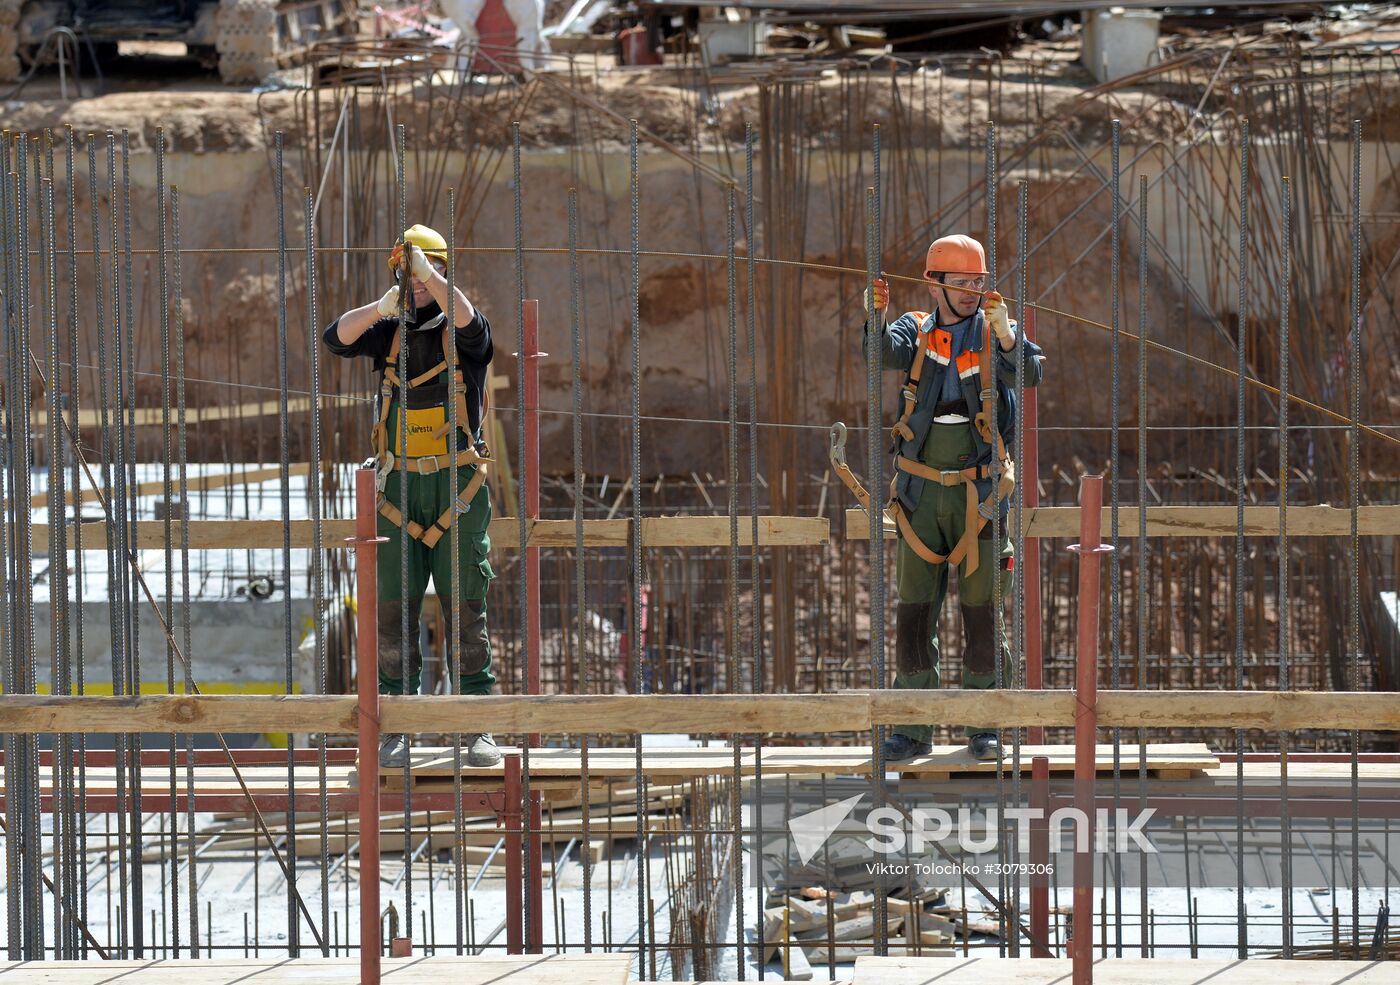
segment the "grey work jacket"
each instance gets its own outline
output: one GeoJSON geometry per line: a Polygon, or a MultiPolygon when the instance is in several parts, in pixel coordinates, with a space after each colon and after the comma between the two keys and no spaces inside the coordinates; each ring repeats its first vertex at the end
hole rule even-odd
{"type": "MultiPolygon", "coordinates": [[[[958,371],[957,356],[952,362],[939,359],[934,316],[923,312],[907,312],[885,327],[882,342],[882,367],[908,373],[915,358],[921,323],[930,327],[929,345],[922,368],[914,411],[907,422],[913,437],[912,441],[896,436],[891,452],[917,461],[934,418],[945,372],[958,371]]],[[[1027,338],[1021,346],[1019,325],[1012,320],[1011,328],[1018,337],[1018,345],[1008,352],[992,340],[997,393],[997,427],[1009,451],[1014,439],[1016,418],[1016,353],[1022,351],[1024,362],[1024,384],[1028,387],[1038,386],[1043,377],[1043,349],[1027,338]]],[[[985,333],[983,312],[979,310],[974,316],[962,361],[960,385],[976,453],[966,467],[983,466],[992,461],[993,450],[971,423],[981,411],[980,355],[985,333]]],[[[897,473],[896,495],[908,513],[917,508],[926,480],[902,471],[897,473]]],[[[991,493],[992,479],[977,480],[978,499],[985,500],[991,493]]],[[[1000,502],[1001,515],[1005,517],[1010,501],[1008,497],[1000,502]]],[[[899,411],[903,410],[902,396],[899,411]]]]}

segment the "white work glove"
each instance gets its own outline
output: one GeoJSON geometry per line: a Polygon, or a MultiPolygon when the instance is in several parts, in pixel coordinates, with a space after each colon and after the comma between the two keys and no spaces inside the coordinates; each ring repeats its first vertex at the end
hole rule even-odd
{"type": "Polygon", "coordinates": [[[410,272],[415,279],[425,283],[429,280],[435,271],[424,251],[418,246],[414,244],[409,244],[408,248],[410,272]]]}
{"type": "Polygon", "coordinates": [[[394,285],[388,289],[378,302],[378,312],[383,317],[396,317],[399,310],[400,287],[394,285]]]}
{"type": "Polygon", "coordinates": [[[1004,350],[1008,350],[1014,346],[1015,336],[1011,329],[1009,317],[1009,310],[1002,297],[997,291],[988,291],[985,296],[984,316],[989,322],[993,332],[1004,350]]]}

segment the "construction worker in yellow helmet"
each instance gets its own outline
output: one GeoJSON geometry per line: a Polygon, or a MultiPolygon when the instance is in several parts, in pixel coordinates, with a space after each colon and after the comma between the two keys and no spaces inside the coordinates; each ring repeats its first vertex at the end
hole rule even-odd
{"type": "MultiPolygon", "coordinates": [[[[1018,354],[1024,363],[1024,385],[1035,386],[1042,380],[1043,352],[1035,343],[1022,339],[999,293],[988,289],[983,244],[964,234],[937,238],[927,250],[924,275],[931,301],[930,311],[909,311],[885,326],[890,285],[881,277],[873,284],[874,325],[866,324],[866,333],[883,328],[883,367],[905,373],[899,418],[892,433],[896,469],[890,508],[898,524],[895,687],[932,689],[941,686],[938,619],[948,588],[950,566],[958,569],[958,597],[965,636],[962,687],[986,689],[997,685],[997,659],[1002,661],[1003,683],[1012,681],[1010,654],[995,601],[996,578],[1003,581],[1003,599],[1012,557],[1005,519],[1015,479],[1007,449],[1013,444],[1016,415],[1015,383],[1018,354]],[[1000,515],[1000,543],[992,543],[992,512],[1000,515]],[[994,460],[1001,464],[1001,482],[995,480],[994,460]]],[[[931,724],[896,725],[882,746],[886,761],[904,761],[930,752],[931,724]]],[[[1002,755],[996,723],[981,722],[964,727],[971,753],[978,760],[996,760],[1002,755]]]]}
{"type": "MultiPolygon", "coordinates": [[[[433,229],[414,224],[392,248],[387,265],[397,281],[379,299],[342,313],[323,333],[329,351],[344,357],[370,357],[381,384],[372,436],[374,465],[379,474],[378,534],[388,539],[378,550],[378,673],[380,694],[416,694],[420,689],[422,660],[419,644],[420,607],[430,578],[443,605],[448,637],[460,651],[459,693],[488,695],[494,682],[487,625],[486,592],[492,577],[487,529],[493,512],[485,479],[489,455],[482,439],[482,420],[487,408],[486,373],[494,353],[487,317],[461,291],[446,280],[448,254],[445,239],[433,229]],[[461,625],[453,628],[449,601],[460,590],[461,625]],[[454,326],[446,325],[450,291],[454,293],[454,326]],[[459,555],[453,559],[451,529],[458,530],[459,555]],[[451,463],[456,457],[458,486],[451,488],[451,463]],[[449,377],[449,357],[455,345],[456,374],[449,377]],[[408,341],[402,350],[401,312],[408,341]],[[408,558],[406,584],[402,577],[404,553],[408,558]],[[454,408],[458,430],[450,434],[454,408]],[[406,356],[406,374],[401,370],[401,356],[406,356]]],[[[464,736],[468,766],[493,766],[502,758],[491,735],[483,732],[464,736]]],[[[405,734],[387,734],[380,745],[380,765],[400,769],[408,762],[409,747],[405,734]]]]}

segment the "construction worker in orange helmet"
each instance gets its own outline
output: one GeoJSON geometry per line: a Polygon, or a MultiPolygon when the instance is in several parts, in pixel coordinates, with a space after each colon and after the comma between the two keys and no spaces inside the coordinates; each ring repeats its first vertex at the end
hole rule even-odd
{"type": "MultiPolygon", "coordinates": [[[[482,420],[487,408],[486,373],[493,354],[490,324],[463,292],[447,282],[448,251],[444,237],[425,225],[408,228],[389,253],[388,266],[396,281],[380,299],[342,313],[322,337],[329,350],[342,357],[370,356],[381,383],[371,437],[379,480],[377,533],[387,541],[378,549],[378,673],[380,694],[416,694],[420,690],[422,659],[418,641],[421,606],[430,578],[443,606],[449,640],[454,636],[449,598],[460,591],[461,620],[447,658],[460,651],[459,694],[489,694],[494,681],[486,609],[487,587],[494,576],[488,559],[491,504],[485,481],[489,455],[482,438],[482,420]],[[400,378],[401,310],[406,337],[406,377],[400,378]],[[454,293],[454,326],[446,325],[450,292],[454,293]],[[458,556],[453,559],[451,529],[458,530],[458,556]],[[449,355],[455,345],[456,373],[449,376],[449,355]],[[451,488],[452,459],[457,463],[457,488],[451,488]],[[403,581],[403,557],[407,553],[408,581],[403,581]],[[458,429],[449,435],[455,409],[458,429]]],[[[489,732],[464,735],[468,766],[494,766],[502,758],[489,732]]],[[[408,763],[409,747],[405,734],[385,734],[379,754],[381,767],[402,768],[408,763]]]]}
{"type": "MultiPolygon", "coordinates": [[[[936,689],[942,683],[937,619],[947,592],[950,566],[958,569],[958,596],[965,638],[962,687],[986,689],[997,685],[997,661],[1001,660],[1003,684],[1013,678],[1000,612],[995,610],[996,584],[1011,568],[1011,547],[1004,522],[1015,480],[1007,449],[1013,442],[1016,417],[1016,359],[1023,360],[1025,386],[1036,386],[1042,379],[1043,352],[1035,343],[1022,339],[999,293],[989,289],[983,244],[964,234],[935,239],[927,251],[924,272],[931,301],[930,311],[909,311],[885,326],[890,293],[884,277],[874,280],[872,304],[876,317],[864,332],[883,330],[883,368],[904,372],[900,416],[892,432],[896,474],[890,506],[898,524],[895,687],[936,689]],[[1001,543],[991,542],[993,510],[1001,519],[1001,543]]],[[[931,724],[896,725],[882,746],[886,761],[905,761],[930,752],[931,724]]],[[[980,761],[1001,758],[997,724],[981,722],[964,727],[971,754],[980,761]]]]}

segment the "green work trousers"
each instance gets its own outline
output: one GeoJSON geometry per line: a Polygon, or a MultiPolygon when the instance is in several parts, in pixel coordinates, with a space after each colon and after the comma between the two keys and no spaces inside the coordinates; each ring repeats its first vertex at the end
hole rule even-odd
{"type": "MultiPolygon", "coordinates": [[[[949,564],[928,564],[901,538],[897,558],[896,659],[895,688],[935,689],[941,686],[941,671],[938,620],[948,590],[949,564]]],[[[971,576],[966,575],[966,559],[959,568],[958,594],[965,637],[962,686],[982,690],[996,686],[995,654],[999,651],[1003,665],[1003,685],[1008,687],[1012,679],[1012,666],[1000,612],[995,605],[995,579],[1001,577],[1004,598],[1011,584],[1007,574],[1013,552],[1003,524],[1000,547],[992,542],[992,524],[983,526],[978,542],[979,566],[971,576]]],[[[925,481],[918,506],[909,517],[910,523],[922,543],[939,555],[949,555],[963,536],[966,520],[966,486],[945,486],[925,481]]],[[[966,469],[976,453],[969,424],[932,424],[920,454],[921,462],[936,470],[966,469]]],[[[925,743],[931,740],[932,724],[896,725],[892,731],[925,743]]],[[[999,730],[993,723],[964,726],[967,735],[999,730]]]]}
{"type": "MultiPolygon", "coordinates": [[[[421,683],[422,656],[419,643],[419,624],[422,602],[430,577],[441,603],[447,626],[447,640],[453,640],[452,609],[453,591],[461,583],[461,624],[457,638],[460,650],[459,693],[488,695],[495,680],[491,668],[491,650],[487,627],[486,599],[488,586],[494,575],[488,557],[491,543],[487,531],[492,511],[488,487],[482,483],[466,513],[458,512],[448,533],[444,533],[431,549],[383,516],[378,516],[377,533],[389,539],[378,549],[378,673],[380,694],[417,694],[421,683]],[[407,685],[405,681],[403,621],[406,610],[408,619],[407,658],[407,685]],[[452,555],[452,528],[458,530],[459,556],[454,565],[452,555]],[[407,583],[402,582],[403,552],[407,551],[407,583]]],[[[384,490],[388,502],[400,508],[405,518],[428,529],[457,498],[451,494],[451,471],[445,467],[432,475],[407,474],[407,507],[400,503],[400,471],[390,472],[384,490]]],[[[458,467],[458,490],[464,489],[476,471],[474,466],[458,467]]]]}

